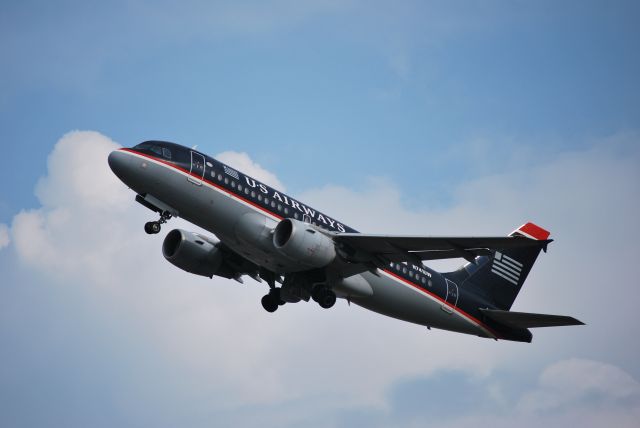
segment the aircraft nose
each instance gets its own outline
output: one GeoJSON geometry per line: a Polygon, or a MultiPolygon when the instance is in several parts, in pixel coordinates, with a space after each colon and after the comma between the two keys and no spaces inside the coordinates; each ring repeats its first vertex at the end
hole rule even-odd
{"type": "Polygon", "coordinates": [[[129,169],[130,157],[129,155],[118,150],[115,150],[110,153],[108,157],[108,162],[110,167],[115,174],[122,180],[123,180],[129,169]]]}

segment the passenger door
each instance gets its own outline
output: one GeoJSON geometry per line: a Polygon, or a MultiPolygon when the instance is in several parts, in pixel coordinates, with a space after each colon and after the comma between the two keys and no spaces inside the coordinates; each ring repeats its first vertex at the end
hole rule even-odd
{"type": "Polygon", "coordinates": [[[201,186],[205,172],[205,156],[195,151],[191,151],[191,163],[190,174],[187,180],[196,185],[201,186]]]}
{"type": "Polygon", "coordinates": [[[447,293],[444,301],[450,305],[445,304],[441,305],[443,310],[448,313],[452,313],[453,311],[452,307],[456,307],[459,295],[458,285],[452,281],[445,279],[447,287],[447,293]]]}

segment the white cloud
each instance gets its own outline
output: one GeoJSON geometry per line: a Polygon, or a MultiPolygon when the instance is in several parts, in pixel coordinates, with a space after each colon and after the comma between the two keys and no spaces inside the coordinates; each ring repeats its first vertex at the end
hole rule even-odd
{"type": "Polygon", "coordinates": [[[640,405],[640,383],[633,378],[630,374],[613,365],[589,360],[572,359],[559,362],[548,367],[543,371],[539,379],[539,388],[525,395],[519,403],[518,408],[525,413],[543,413],[564,408],[576,404],[587,404],[591,401],[596,400],[600,402],[621,402],[627,399],[634,399],[640,405]]]}
{"type": "Polygon", "coordinates": [[[510,397],[514,402],[506,405],[480,409],[466,413],[461,408],[461,415],[440,426],[455,428],[472,427],[480,425],[504,428],[516,426],[527,427],[559,427],[574,426],[599,428],[603,426],[628,427],[636,427],[640,412],[640,383],[628,373],[616,366],[598,361],[579,359],[569,359],[552,364],[542,370],[537,385],[517,397],[510,397]]]}
{"type": "Polygon", "coordinates": [[[36,189],[36,194],[42,205],[39,209],[23,211],[14,217],[12,227],[15,248],[24,262],[57,275],[71,275],[75,272],[86,273],[87,268],[102,274],[94,276],[100,277],[107,272],[105,268],[126,242],[122,229],[116,222],[123,213],[132,196],[109,171],[106,160],[109,153],[120,146],[98,132],[84,131],[75,131],[67,134],[60,139],[48,159],[48,174],[39,180],[36,189]]]}
{"type": "Polygon", "coordinates": [[[102,134],[92,131],[72,131],[61,138],[55,146],[47,161],[48,174],[39,180],[36,189],[36,194],[44,208],[55,207],[79,207],[83,209],[105,209],[120,206],[128,196],[121,186],[117,186],[118,181],[106,166],[106,160],[109,153],[121,146],[102,134]]]}
{"type": "Polygon", "coordinates": [[[0,223],[0,249],[1,249],[9,245],[10,241],[9,232],[8,228],[6,224],[0,223]]]}
{"type": "MultiPolygon", "coordinates": [[[[638,134],[620,134],[592,143],[591,148],[546,156],[538,161],[520,160],[520,167],[503,173],[487,175],[467,182],[452,191],[454,195],[452,207],[431,209],[427,200],[424,208],[408,209],[403,204],[404,194],[387,180],[374,179],[361,191],[338,186],[330,186],[305,192],[299,199],[318,207],[331,207],[330,212],[338,219],[365,232],[435,235],[505,235],[524,222],[533,221],[550,230],[555,241],[549,247],[548,253],[541,254],[514,305],[513,310],[573,315],[588,324],[584,327],[541,329],[534,330],[534,348],[554,351],[555,358],[568,358],[577,354],[605,360],[613,357],[626,364],[638,366],[635,356],[640,352],[640,343],[627,341],[627,333],[620,325],[632,325],[637,322],[636,305],[638,292],[635,282],[635,266],[640,254],[635,243],[640,239],[640,228],[635,226],[640,214],[640,151],[638,134]],[[602,298],[608,294],[615,302],[615,316],[602,316],[602,298]]],[[[514,358],[542,363],[548,356],[546,352],[523,353],[520,347],[514,354],[496,356],[506,364],[513,364],[514,358]]],[[[427,263],[441,271],[458,267],[459,261],[427,263]]],[[[493,367],[502,363],[496,360],[493,367]]]]}
{"type": "Polygon", "coordinates": [[[232,167],[244,172],[250,176],[272,187],[281,191],[286,191],[285,187],[276,176],[276,175],[265,169],[259,164],[252,160],[247,153],[243,152],[225,151],[214,157],[220,161],[227,164],[232,167]]]}
{"type": "MultiPolygon", "coordinates": [[[[448,352],[458,343],[477,343],[479,339],[471,337],[456,337],[440,332],[427,333],[425,329],[385,318],[341,302],[330,312],[311,304],[290,305],[274,315],[264,313],[258,301],[267,288],[247,279],[247,287],[219,278],[210,280],[187,274],[168,264],[160,255],[161,239],[143,234],[142,224],[156,215],[133,202],[133,194],[111,174],[106,161],[108,153],[118,145],[98,133],[70,133],[58,142],[49,159],[49,171],[38,184],[37,193],[43,205],[40,209],[20,212],[14,219],[12,227],[15,248],[23,263],[61,282],[83,284],[100,294],[104,304],[117,306],[121,317],[126,316],[144,332],[145,339],[172,357],[177,369],[189,378],[202,380],[206,394],[225,391],[218,404],[275,402],[312,394],[349,403],[381,402],[384,390],[394,378],[447,366],[488,369],[490,359],[479,355],[495,353],[486,341],[477,348],[478,360],[470,365],[464,355],[448,352]],[[326,353],[336,356],[326,360],[315,357],[326,353]],[[344,361],[358,362],[359,370],[344,361]],[[395,358],[398,365],[384,362],[395,358]],[[91,191],[94,180],[99,191],[91,191]],[[433,352],[434,343],[441,350],[433,352]],[[430,359],[422,358],[428,352],[430,359]]],[[[220,158],[276,187],[283,187],[274,175],[257,165],[245,154],[230,153],[220,158]]],[[[180,227],[193,230],[197,228],[180,220],[173,220],[164,229],[180,227]]]]}
{"type": "MultiPolygon", "coordinates": [[[[365,189],[358,192],[341,186],[329,186],[301,194],[301,199],[366,232],[429,234],[505,234],[523,221],[534,220],[551,229],[559,239],[534,270],[519,300],[521,310],[566,313],[599,321],[599,326],[536,331],[534,345],[506,343],[435,331],[390,319],[341,302],[329,312],[310,304],[288,305],[272,315],[261,310],[258,300],[267,288],[250,280],[243,286],[221,279],[210,280],[189,275],[166,263],[160,254],[161,236],[146,236],[141,225],[156,215],[133,202],[133,194],[111,174],[106,161],[108,152],[119,145],[95,132],[70,132],[57,143],[49,159],[47,175],[38,183],[37,192],[42,208],[18,213],[12,223],[13,244],[22,263],[53,278],[50,283],[80,283],[99,296],[106,318],[116,313],[136,342],[149,352],[158,353],[169,360],[202,408],[232,408],[239,405],[270,404],[314,398],[330,409],[361,405],[385,406],[385,392],[393,382],[447,368],[485,375],[499,367],[511,369],[548,359],[569,358],[577,352],[584,355],[612,354],[636,364],[637,345],[618,346],[627,339],[616,323],[633,321],[633,262],[638,254],[633,243],[639,238],[634,222],[638,215],[637,189],[637,149],[621,155],[607,143],[586,152],[571,153],[521,171],[477,179],[456,190],[456,200],[452,208],[411,210],[403,206],[401,191],[387,180],[373,178],[365,189]],[[601,287],[604,282],[616,284],[616,292],[630,298],[617,301],[616,317],[602,319],[601,287]],[[590,268],[606,259],[607,269],[600,272],[590,268]]],[[[218,158],[274,186],[283,188],[275,175],[256,164],[246,154],[226,152],[218,158]]],[[[174,227],[197,228],[178,219],[165,226],[163,233],[174,227]]]]}

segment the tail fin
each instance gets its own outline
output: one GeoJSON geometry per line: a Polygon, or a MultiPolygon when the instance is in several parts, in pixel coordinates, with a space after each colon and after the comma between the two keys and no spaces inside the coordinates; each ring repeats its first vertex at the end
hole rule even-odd
{"type": "MultiPolygon", "coordinates": [[[[455,277],[462,288],[468,289],[482,296],[489,302],[499,309],[506,310],[510,309],[539,254],[543,246],[538,246],[494,251],[491,255],[477,257],[474,264],[469,262],[457,271],[449,273],[451,277],[455,277]]],[[[526,223],[511,233],[509,236],[522,236],[538,240],[547,240],[551,233],[532,223],[526,223]]]]}

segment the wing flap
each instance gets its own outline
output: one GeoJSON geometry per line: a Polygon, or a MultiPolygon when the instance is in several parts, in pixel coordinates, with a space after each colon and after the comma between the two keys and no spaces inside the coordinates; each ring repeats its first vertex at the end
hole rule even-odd
{"type": "Polygon", "coordinates": [[[565,326],[576,325],[584,325],[584,323],[570,316],[554,315],[530,313],[485,309],[479,309],[483,314],[492,320],[508,327],[521,329],[528,328],[565,326]]]}

